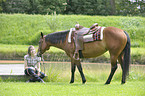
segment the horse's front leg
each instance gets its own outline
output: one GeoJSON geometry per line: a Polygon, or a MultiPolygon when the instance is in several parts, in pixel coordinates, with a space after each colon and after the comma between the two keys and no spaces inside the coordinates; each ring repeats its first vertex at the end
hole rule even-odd
{"type": "Polygon", "coordinates": [[[74,83],[74,75],[76,67],[76,65],[71,59],[71,79],[70,83],[74,83]]]}
{"type": "Polygon", "coordinates": [[[82,82],[84,85],[86,81],[82,68],[80,61],[79,62],[78,64],[77,62],[77,67],[79,71],[82,78],[82,82]]]}

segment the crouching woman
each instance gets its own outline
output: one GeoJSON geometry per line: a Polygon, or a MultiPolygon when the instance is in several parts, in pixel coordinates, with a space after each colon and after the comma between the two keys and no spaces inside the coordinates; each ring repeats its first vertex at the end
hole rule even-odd
{"type": "Polygon", "coordinates": [[[33,77],[27,81],[25,82],[36,82],[36,81],[44,83],[44,81],[42,80],[45,76],[45,74],[44,73],[40,71],[40,67],[41,57],[37,57],[36,52],[34,46],[30,45],[28,49],[28,54],[24,56],[24,62],[25,68],[24,66],[25,70],[24,71],[26,75],[33,77]]]}

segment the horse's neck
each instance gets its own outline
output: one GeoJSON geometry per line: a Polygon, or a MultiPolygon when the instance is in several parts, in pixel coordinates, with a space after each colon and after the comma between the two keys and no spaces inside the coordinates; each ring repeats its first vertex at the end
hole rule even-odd
{"type": "Polygon", "coordinates": [[[60,41],[60,43],[50,45],[53,46],[60,49],[65,50],[66,44],[67,37],[66,40],[64,42],[60,41]]]}
{"type": "Polygon", "coordinates": [[[65,31],[63,31],[54,33],[51,35],[46,36],[49,38],[48,40],[52,47],[53,46],[64,50],[65,49],[66,41],[68,37],[69,30],[65,31]]]}
{"type": "Polygon", "coordinates": [[[64,46],[66,46],[62,43],[58,44],[52,44],[52,46],[53,46],[60,49],[64,50],[64,46]]]}

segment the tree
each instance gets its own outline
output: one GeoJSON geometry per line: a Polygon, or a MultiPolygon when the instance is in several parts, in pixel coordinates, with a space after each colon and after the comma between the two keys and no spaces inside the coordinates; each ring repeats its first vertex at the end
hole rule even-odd
{"type": "Polygon", "coordinates": [[[138,15],[139,14],[139,10],[137,9],[138,5],[136,0],[136,2],[132,2],[128,0],[120,0],[122,1],[118,0],[116,4],[117,8],[116,8],[117,10],[117,14],[120,15],[126,15],[124,16],[129,15],[138,15]]]}
{"type": "Polygon", "coordinates": [[[40,4],[39,7],[43,10],[39,10],[42,11],[39,13],[46,14],[51,14],[55,12],[58,14],[62,14],[63,13],[65,9],[65,5],[63,4],[67,1],[65,0],[39,0],[40,4]]]}
{"type": "MultiPolygon", "coordinates": [[[[2,12],[9,13],[26,13],[26,12],[29,8],[29,4],[28,0],[7,0],[6,2],[2,2],[2,10],[3,8],[2,12]]],[[[2,0],[2,1],[3,1],[4,0],[2,0]]]]}
{"type": "Polygon", "coordinates": [[[116,13],[115,0],[110,0],[111,10],[110,14],[113,15],[117,14],[116,13]]]}
{"type": "Polygon", "coordinates": [[[68,14],[78,14],[93,15],[109,15],[110,13],[110,7],[108,1],[109,0],[67,0],[67,5],[65,13],[68,14]]]}

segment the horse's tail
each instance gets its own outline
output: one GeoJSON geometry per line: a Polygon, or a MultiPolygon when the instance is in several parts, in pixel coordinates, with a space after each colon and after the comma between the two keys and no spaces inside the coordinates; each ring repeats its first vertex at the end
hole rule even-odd
{"type": "Polygon", "coordinates": [[[126,75],[128,76],[129,75],[129,71],[130,59],[130,52],[131,48],[130,50],[131,45],[130,38],[127,32],[125,30],[124,33],[125,33],[127,37],[127,41],[126,45],[124,49],[124,62],[123,62],[126,75]]]}

